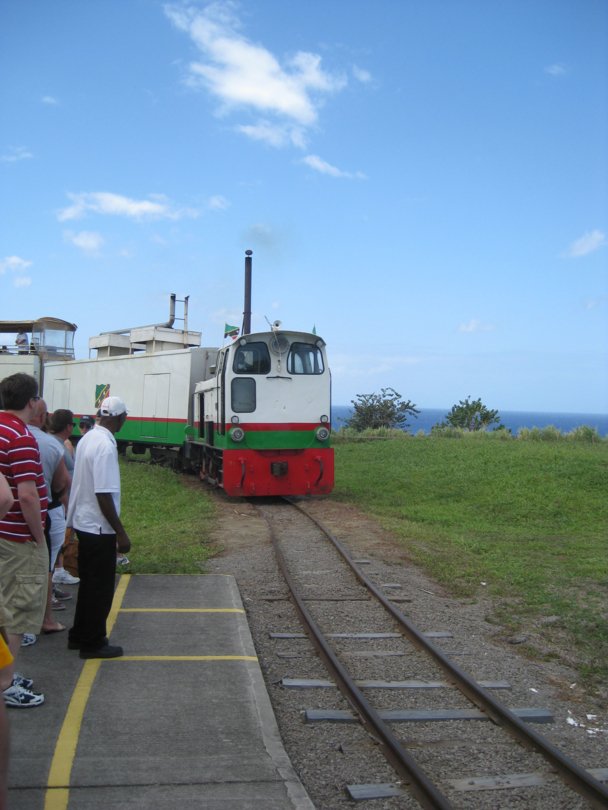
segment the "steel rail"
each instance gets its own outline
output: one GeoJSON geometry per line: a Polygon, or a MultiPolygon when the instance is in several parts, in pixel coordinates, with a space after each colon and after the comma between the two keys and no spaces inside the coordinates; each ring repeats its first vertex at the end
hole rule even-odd
{"type": "Polygon", "coordinates": [[[328,669],[332,674],[343,695],[359,715],[365,727],[380,743],[385,757],[408,785],[410,791],[424,808],[431,810],[450,810],[454,807],[448,800],[428,778],[415,761],[403,748],[391,730],[365,697],[335,654],[307,608],[290,573],[278,539],[270,521],[265,518],[267,523],[279,567],[288,586],[301,620],[307,631],[310,639],[316,648],[328,669]]]}
{"type": "Polygon", "coordinates": [[[551,765],[562,780],[571,788],[583,796],[596,807],[603,808],[608,807],[608,789],[597,780],[586,770],[564,754],[549,741],[525,723],[490,694],[423,635],[359,568],[341,542],[317,519],[311,515],[297,503],[288,498],[285,500],[305,515],[324,533],[353,571],[357,578],[381,603],[403,628],[406,636],[414,645],[428,653],[446,674],[449,680],[481,710],[523,744],[541,754],[551,765]]]}

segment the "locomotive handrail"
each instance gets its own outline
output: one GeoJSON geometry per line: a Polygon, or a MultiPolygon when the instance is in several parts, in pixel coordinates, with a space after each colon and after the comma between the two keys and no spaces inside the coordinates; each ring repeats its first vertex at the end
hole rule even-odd
{"type": "Polygon", "coordinates": [[[319,456],[317,456],[316,459],[318,461],[320,468],[320,473],[315,483],[316,487],[320,482],[323,477],[324,473],[324,468],[323,459],[319,456]]]}

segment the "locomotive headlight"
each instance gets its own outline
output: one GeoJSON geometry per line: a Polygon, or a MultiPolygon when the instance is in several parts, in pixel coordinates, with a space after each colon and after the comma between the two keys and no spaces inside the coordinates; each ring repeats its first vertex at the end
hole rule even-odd
{"type": "Polygon", "coordinates": [[[237,415],[233,415],[231,418],[231,423],[235,425],[239,424],[239,418],[237,415]]]}
{"type": "Polygon", "coordinates": [[[320,416],[320,419],[321,423],[328,423],[329,421],[329,417],[326,415],[324,414],[320,416]]]}
{"type": "Polygon", "coordinates": [[[327,440],[330,435],[330,430],[326,427],[323,426],[316,429],[316,439],[322,442],[327,440]]]}
{"type": "Polygon", "coordinates": [[[245,433],[243,429],[239,427],[233,427],[229,432],[230,438],[235,442],[242,442],[245,436],[245,433]]]}

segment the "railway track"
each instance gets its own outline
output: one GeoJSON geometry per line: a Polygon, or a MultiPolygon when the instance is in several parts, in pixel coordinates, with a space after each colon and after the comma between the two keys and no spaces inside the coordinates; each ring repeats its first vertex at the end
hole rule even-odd
{"type": "Polygon", "coordinates": [[[370,807],[503,808],[527,806],[559,808],[608,807],[608,770],[586,771],[538,732],[538,723],[552,723],[552,711],[541,705],[513,705],[508,683],[499,679],[476,680],[456,660],[477,665],[475,646],[453,637],[451,628],[416,628],[402,610],[408,599],[392,582],[375,582],[367,560],[353,561],[344,546],[300,505],[282,502],[255,505],[269,527],[278,564],[304,627],[281,626],[278,612],[276,628],[270,634],[277,656],[290,663],[293,676],[280,678],[284,690],[299,690],[305,704],[300,710],[306,725],[317,738],[322,729],[340,724],[346,743],[340,743],[344,760],[352,755],[358,764],[332,769],[330,775],[341,794],[359,802],[370,801],[370,807]],[[339,784],[341,771],[360,774],[362,779],[339,784]],[[323,660],[330,677],[319,677],[318,656],[323,660]],[[319,655],[314,656],[309,639],[319,655]]]}

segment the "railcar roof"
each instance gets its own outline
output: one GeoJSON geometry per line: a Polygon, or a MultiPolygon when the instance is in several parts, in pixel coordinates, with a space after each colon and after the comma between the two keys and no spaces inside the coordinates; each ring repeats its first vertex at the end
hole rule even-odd
{"type": "Polygon", "coordinates": [[[34,320],[10,320],[0,321],[0,333],[30,332],[46,328],[51,328],[62,329],[66,331],[76,331],[77,325],[58,318],[50,317],[45,316],[34,320]]]}
{"type": "Polygon", "coordinates": [[[234,343],[238,343],[239,338],[242,337],[249,339],[267,337],[273,334],[277,334],[279,335],[284,334],[292,336],[298,336],[308,338],[314,342],[314,340],[322,340],[324,339],[315,333],[286,329],[280,329],[275,332],[270,330],[262,332],[250,333],[244,335],[240,335],[235,339],[234,343]]]}

